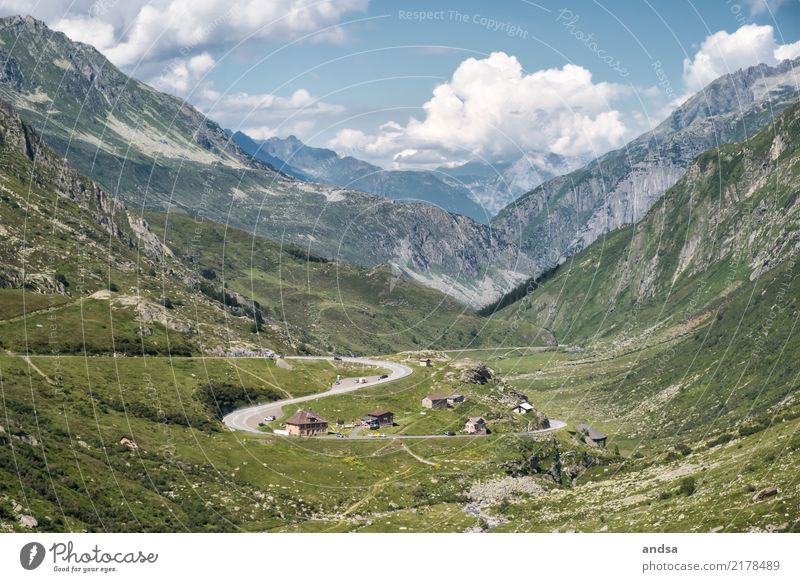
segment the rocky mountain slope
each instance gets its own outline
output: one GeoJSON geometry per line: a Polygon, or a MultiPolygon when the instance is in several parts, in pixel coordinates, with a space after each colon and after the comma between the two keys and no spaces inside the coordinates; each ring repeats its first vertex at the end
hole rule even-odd
{"type": "Polygon", "coordinates": [[[473,305],[485,304],[533,271],[534,264],[514,246],[495,236],[487,226],[431,206],[391,201],[384,197],[300,182],[247,155],[218,125],[181,100],[159,92],[123,74],[91,46],[74,42],[31,17],[0,18],[0,96],[15,105],[21,116],[71,165],[133,208],[174,209],[235,225],[272,239],[302,245],[317,254],[349,260],[366,267],[389,263],[401,274],[433,286],[473,305]]]}
{"type": "Polygon", "coordinates": [[[492,225],[505,240],[518,242],[527,255],[542,266],[553,266],[563,257],[579,251],[605,233],[640,220],[659,197],[683,175],[692,160],[701,153],[722,144],[754,135],[800,95],[799,60],[785,61],[774,67],[759,65],[721,77],[683,104],[655,129],[641,136],[619,150],[608,153],[582,168],[544,183],[501,211],[492,221],[492,225]]]}
{"type": "Polygon", "coordinates": [[[515,160],[490,164],[474,161],[452,168],[439,167],[438,171],[467,188],[473,197],[490,216],[494,216],[521,196],[545,182],[558,176],[564,175],[585,165],[588,160],[582,157],[567,157],[552,153],[535,152],[531,151],[524,154],[515,160]]]}
{"type": "MultiPolygon", "coordinates": [[[[699,156],[683,176],[654,206],[642,221],[604,236],[566,262],[536,290],[499,313],[508,319],[533,322],[552,331],[560,343],[628,357],[629,371],[614,370],[601,389],[596,379],[593,396],[615,409],[608,418],[632,417],[638,432],[665,436],[679,430],[708,430],[712,426],[737,426],[761,415],[775,414],[797,403],[800,292],[800,104],[795,104],[752,138],[715,149],[699,156]]],[[[597,359],[597,369],[607,366],[597,359]]]]}
{"type": "Polygon", "coordinates": [[[134,211],[74,170],[38,138],[7,103],[0,101],[0,290],[3,306],[0,315],[0,346],[18,352],[50,351],[104,353],[211,353],[219,355],[233,351],[257,351],[264,347],[283,352],[387,353],[403,349],[455,347],[514,338],[518,343],[552,344],[551,335],[532,326],[512,328],[504,322],[481,319],[446,295],[395,275],[387,265],[369,270],[342,262],[329,261],[291,244],[281,245],[234,228],[184,214],[134,211]],[[50,337],[51,323],[63,331],[50,337]],[[82,335],[65,331],[78,325],[82,335]]]}
{"type": "Polygon", "coordinates": [[[653,207],[639,223],[610,232],[561,265],[539,288],[505,309],[506,313],[515,312],[538,321],[570,342],[617,336],[622,330],[653,332],[676,321],[681,310],[693,318],[712,306],[722,306],[731,295],[754,284],[773,271],[796,270],[795,260],[800,248],[800,103],[794,104],[752,138],[715,148],[699,156],[677,183],[653,207]],[[631,315],[638,319],[632,327],[631,315]]]}

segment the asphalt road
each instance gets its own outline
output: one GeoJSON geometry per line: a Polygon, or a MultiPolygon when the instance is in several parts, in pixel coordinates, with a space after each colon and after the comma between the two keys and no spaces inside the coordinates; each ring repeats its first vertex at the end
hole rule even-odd
{"type": "MultiPolygon", "coordinates": [[[[258,423],[262,421],[264,417],[272,415],[281,418],[283,406],[309,402],[330,396],[352,392],[361,389],[391,382],[410,375],[413,371],[410,367],[394,362],[361,358],[343,357],[342,361],[377,367],[388,370],[388,378],[381,379],[379,375],[369,376],[359,376],[367,378],[367,383],[356,383],[354,378],[343,378],[339,385],[333,385],[326,391],[319,393],[262,404],[237,410],[230,413],[222,419],[224,424],[232,429],[261,434],[266,434],[258,429],[258,423]]],[[[286,360],[334,360],[329,356],[287,356],[286,360]]]]}
{"type": "MultiPolygon", "coordinates": [[[[272,415],[281,418],[283,406],[313,401],[330,396],[352,392],[361,389],[391,382],[407,376],[413,372],[412,368],[399,363],[365,358],[342,357],[342,361],[383,368],[389,370],[388,378],[381,379],[378,375],[361,377],[367,377],[368,383],[355,383],[356,378],[343,378],[339,385],[334,385],[324,392],[262,404],[237,410],[223,417],[223,423],[231,429],[266,435],[271,434],[260,431],[258,425],[264,417],[272,415]]],[[[489,435],[475,435],[459,433],[452,436],[440,435],[413,435],[395,434],[384,437],[371,437],[367,435],[351,435],[346,438],[354,440],[426,439],[437,437],[452,439],[459,438],[476,438],[489,435]]],[[[550,419],[550,428],[532,431],[502,434],[533,435],[546,434],[566,427],[565,421],[550,419]]],[[[333,360],[333,357],[321,356],[289,356],[285,359],[306,360],[333,360]]],[[[341,438],[334,435],[326,435],[315,438],[328,439],[341,438]]]]}

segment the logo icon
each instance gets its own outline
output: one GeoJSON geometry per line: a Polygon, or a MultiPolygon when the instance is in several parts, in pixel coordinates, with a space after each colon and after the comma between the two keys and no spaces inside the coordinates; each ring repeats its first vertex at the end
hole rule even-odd
{"type": "Polygon", "coordinates": [[[20,552],[20,562],[23,568],[27,570],[34,570],[42,564],[46,554],[44,546],[40,543],[36,542],[30,542],[23,546],[20,552]]]}

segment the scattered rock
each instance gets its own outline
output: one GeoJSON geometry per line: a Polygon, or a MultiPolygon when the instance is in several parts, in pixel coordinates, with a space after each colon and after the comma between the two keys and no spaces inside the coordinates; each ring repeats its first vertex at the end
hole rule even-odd
{"type": "Polygon", "coordinates": [[[459,380],[464,383],[483,385],[490,381],[494,375],[492,371],[483,363],[476,363],[465,367],[461,370],[459,380]]]}
{"type": "Polygon", "coordinates": [[[520,494],[525,494],[538,497],[546,493],[546,489],[540,484],[536,478],[530,477],[507,477],[482,483],[477,483],[473,484],[467,494],[468,498],[484,503],[495,503],[508,498],[514,499],[519,497],[520,494]]]}
{"type": "Polygon", "coordinates": [[[763,489],[755,494],[752,499],[753,502],[759,502],[763,500],[776,495],[779,493],[779,489],[775,486],[771,486],[763,489]]]}
{"type": "Polygon", "coordinates": [[[38,439],[32,435],[28,434],[24,434],[19,436],[19,439],[23,442],[29,445],[34,446],[38,446],[39,444],[38,439]]]}
{"type": "Polygon", "coordinates": [[[124,446],[130,451],[134,451],[139,449],[138,444],[133,440],[126,437],[122,437],[119,442],[119,444],[124,446]]]}
{"type": "Polygon", "coordinates": [[[17,518],[22,526],[29,529],[35,528],[38,526],[38,522],[34,516],[28,515],[21,515],[17,518]]]}

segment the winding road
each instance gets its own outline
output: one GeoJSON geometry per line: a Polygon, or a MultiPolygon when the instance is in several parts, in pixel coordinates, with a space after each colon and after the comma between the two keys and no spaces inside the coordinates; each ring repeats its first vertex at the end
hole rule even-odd
{"type": "MultiPolygon", "coordinates": [[[[228,414],[222,419],[224,424],[232,429],[261,434],[266,434],[259,430],[258,424],[264,417],[272,415],[278,417],[282,416],[282,410],[283,406],[313,401],[327,397],[351,392],[361,389],[391,382],[410,375],[414,371],[409,367],[400,363],[364,358],[342,357],[341,361],[371,366],[388,370],[388,377],[383,379],[378,376],[361,376],[367,378],[367,383],[356,383],[356,378],[343,378],[339,385],[334,384],[326,391],[295,398],[286,399],[236,410],[228,414]]],[[[329,356],[286,356],[286,360],[320,360],[331,361],[335,358],[329,356]]]]}
{"type": "MultiPolygon", "coordinates": [[[[367,379],[367,383],[357,383],[355,378],[343,378],[338,385],[334,384],[327,391],[248,407],[236,410],[223,417],[223,423],[232,430],[239,430],[266,436],[272,433],[265,433],[260,430],[258,424],[267,416],[281,417],[284,406],[314,401],[326,397],[353,392],[360,389],[388,383],[408,376],[414,372],[411,367],[395,362],[366,358],[342,357],[340,361],[376,367],[388,370],[388,377],[382,378],[378,375],[361,377],[367,379]]],[[[387,439],[426,439],[434,437],[451,438],[474,438],[487,435],[458,434],[450,436],[438,435],[412,435],[394,434],[383,438],[387,439]]],[[[549,428],[525,432],[502,434],[532,435],[545,434],[566,427],[565,421],[551,419],[549,428]]],[[[286,356],[286,360],[314,360],[333,361],[333,356],[286,356]]],[[[350,436],[347,440],[378,440],[373,436],[350,436]]],[[[338,438],[332,434],[316,438],[331,439],[338,438]]]]}

